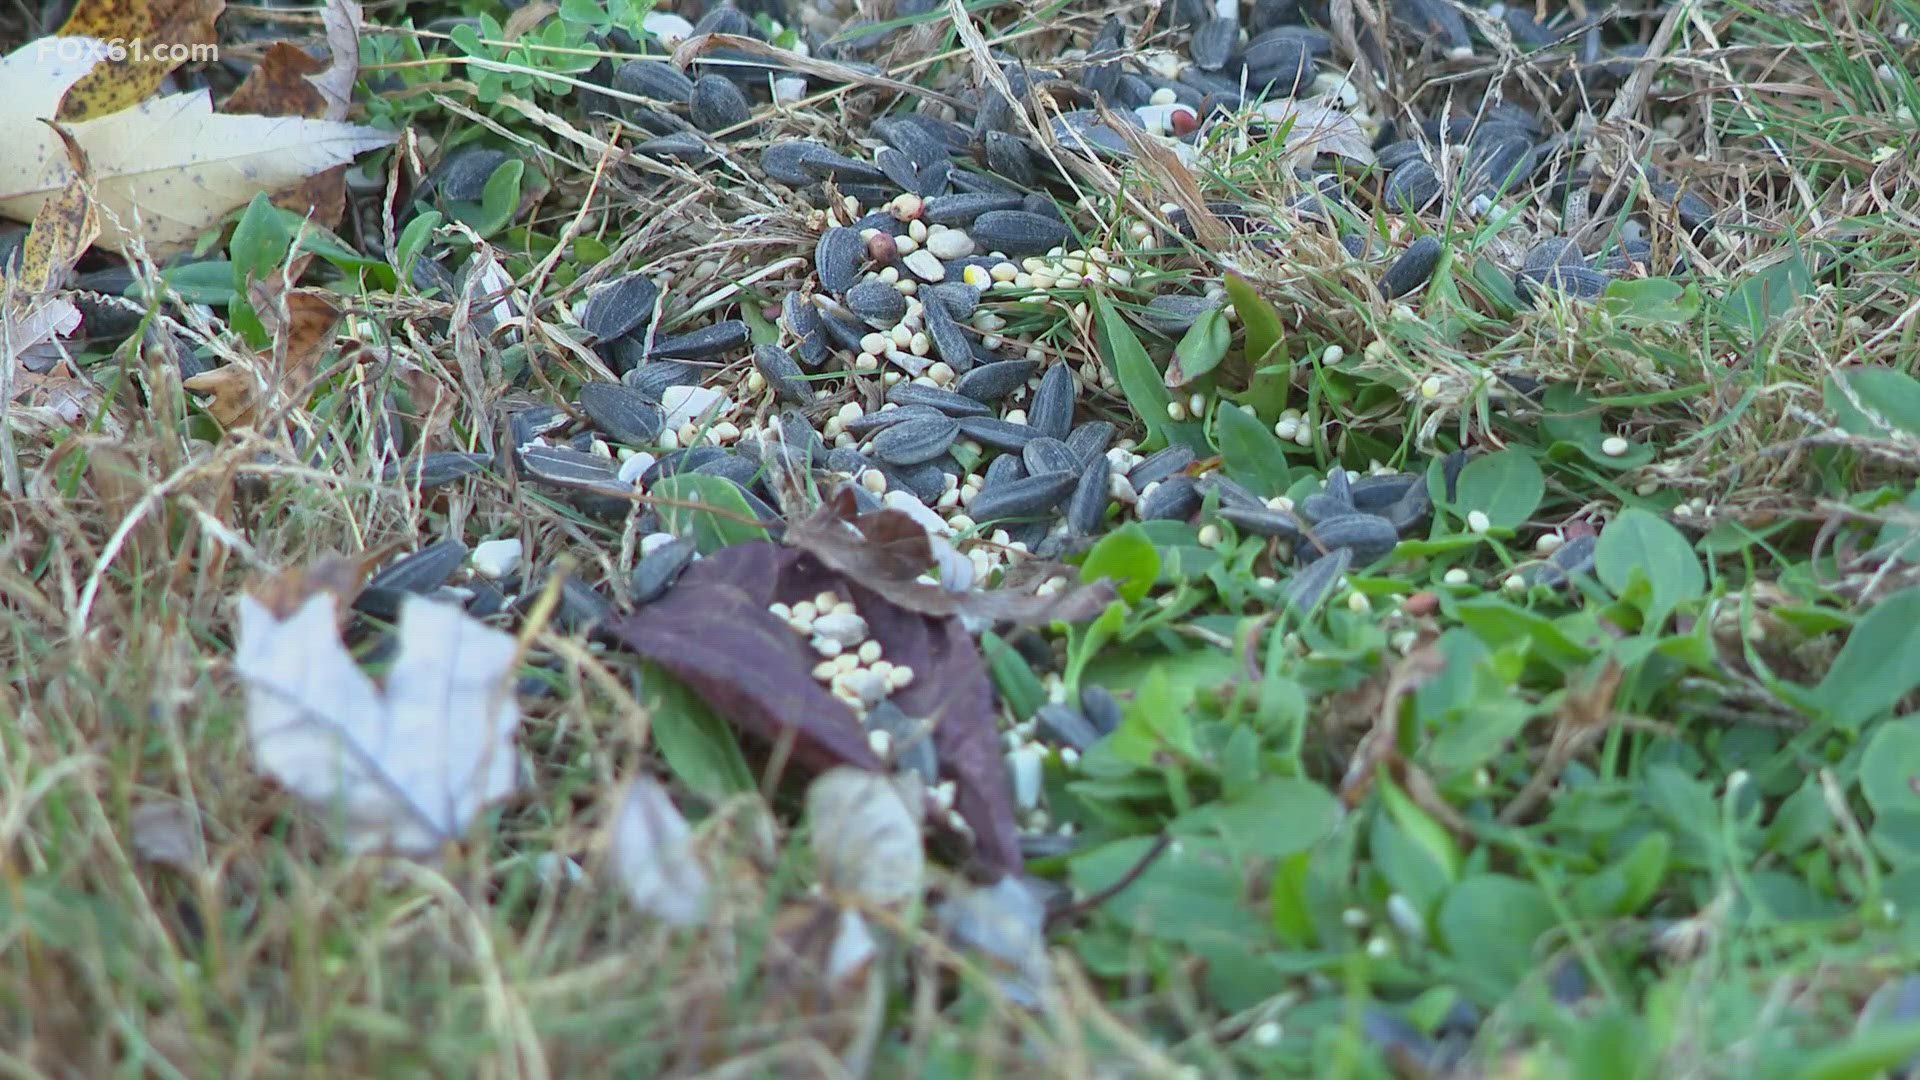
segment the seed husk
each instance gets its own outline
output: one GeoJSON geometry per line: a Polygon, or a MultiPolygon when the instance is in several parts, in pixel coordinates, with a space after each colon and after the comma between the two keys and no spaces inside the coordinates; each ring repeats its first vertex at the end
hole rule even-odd
{"type": "Polygon", "coordinates": [[[966,227],[983,214],[994,211],[1011,211],[1021,209],[1022,196],[1015,194],[983,193],[954,193],[925,200],[920,219],[931,225],[937,224],[952,227],[966,227]]]}
{"type": "Polygon", "coordinates": [[[1287,585],[1284,595],[1286,608],[1301,614],[1308,614],[1327,598],[1354,561],[1354,552],[1342,547],[1330,553],[1327,557],[1317,559],[1299,571],[1287,585]]]}
{"type": "Polygon", "coordinates": [[[906,403],[897,408],[878,410],[866,413],[844,425],[845,430],[856,438],[864,439],[887,427],[912,419],[922,417],[939,417],[948,415],[930,405],[918,403],[906,403]]]}
{"type": "Polygon", "coordinates": [[[1042,436],[1030,440],[1022,450],[1022,458],[1030,475],[1059,471],[1074,471],[1080,468],[1080,459],[1059,439],[1042,436]]]}
{"type": "Polygon", "coordinates": [[[1024,477],[995,487],[983,487],[968,506],[968,514],[977,521],[984,522],[1015,518],[1039,517],[1051,512],[1070,494],[1080,479],[1077,472],[1057,472],[1024,477]]]}
{"type": "Polygon", "coordinates": [[[822,289],[833,296],[843,295],[856,284],[860,267],[865,255],[865,245],[857,230],[842,226],[836,226],[824,232],[816,245],[815,263],[822,289]]]}
{"type": "Polygon", "coordinates": [[[718,159],[718,155],[708,142],[698,134],[688,132],[661,136],[643,141],[633,147],[633,151],[643,156],[666,160],[678,160],[696,168],[710,164],[718,159]]]}
{"type": "Polygon", "coordinates": [[[664,412],[655,398],[651,400],[645,393],[619,383],[589,382],[580,388],[580,407],[598,430],[615,441],[635,446],[652,444],[657,437],[664,423],[664,412]]]}
{"type": "Polygon", "coordinates": [[[1028,410],[1028,423],[1038,434],[1064,440],[1071,430],[1075,404],[1075,387],[1071,371],[1064,362],[1053,365],[1043,376],[1028,410]]]}
{"type": "Polygon", "coordinates": [[[1441,195],[1442,185],[1432,166],[1422,159],[1413,159],[1402,164],[1390,174],[1384,189],[1384,199],[1389,209],[1403,213],[1416,213],[1426,208],[1441,195]]]}
{"type": "Polygon", "coordinates": [[[618,481],[616,465],[609,459],[564,447],[528,447],[517,451],[520,468],[533,479],[558,486],[598,492],[625,492],[629,488],[618,481]]]}
{"type": "Polygon", "coordinates": [[[1203,71],[1218,72],[1227,66],[1238,50],[1240,28],[1238,20],[1215,17],[1204,21],[1193,30],[1189,44],[1189,52],[1194,64],[1203,71]]]}
{"type": "Polygon", "coordinates": [[[401,558],[373,575],[352,604],[352,608],[380,618],[397,618],[403,598],[409,594],[425,595],[441,587],[468,558],[468,548],[458,540],[448,539],[437,542],[401,558]]]}
{"type": "Polygon", "coordinates": [[[1438,264],[1443,248],[1439,240],[1431,235],[1421,237],[1408,247],[1381,278],[1379,285],[1382,295],[1389,300],[1397,299],[1424,285],[1431,277],[1438,264]]]}
{"type": "Polygon", "coordinates": [[[1085,459],[1079,479],[1068,500],[1065,516],[1069,530],[1073,535],[1090,536],[1096,533],[1103,522],[1111,499],[1110,484],[1111,465],[1103,455],[1096,454],[1085,459]]]}
{"type": "Polygon", "coordinates": [[[907,312],[908,308],[905,296],[892,286],[881,281],[868,281],[855,284],[845,292],[846,307],[856,316],[874,328],[889,329],[900,322],[907,312]]]}
{"type": "Polygon", "coordinates": [[[949,417],[922,417],[891,425],[874,436],[870,450],[871,455],[878,461],[897,466],[909,466],[932,460],[947,451],[959,435],[959,425],[949,417]]]}
{"type": "Polygon", "coordinates": [[[753,353],[754,366],[775,390],[779,398],[794,404],[809,404],[813,399],[813,394],[801,368],[792,355],[785,349],[773,344],[763,344],[755,347],[753,353]]]}
{"type": "Polygon", "coordinates": [[[751,339],[751,330],[743,320],[724,320],[684,333],[656,339],[651,356],[655,358],[680,359],[704,359],[744,348],[751,339]]]}
{"type": "Polygon", "coordinates": [[[803,187],[814,182],[816,178],[806,166],[806,162],[821,154],[832,155],[832,151],[823,144],[808,140],[781,140],[770,144],[761,154],[761,168],[769,178],[792,187],[803,187]]]}
{"type": "Polygon", "coordinates": [[[1025,385],[1037,369],[1039,364],[1029,360],[1020,359],[993,362],[972,368],[955,384],[959,393],[984,403],[996,402],[1025,385]]]}
{"type": "Polygon", "coordinates": [[[1172,444],[1140,461],[1126,476],[1136,491],[1143,489],[1149,484],[1165,480],[1179,473],[1194,463],[1196,455],[1192,449],[1182,444],[1172,444]]]}
{"type": "Polygon", "coordinates": [[[632,273],[619,278],[594,292],[585,303],[580,314],[580,324],[602,342],[610,342],[629,335],[642,328],[652,319],[659,292],[653,281],[641,273],[632,273]]]}
{"type": "Polygon", "coordinates": [[[1203,497],[1214,492],[1218,495],[1217,505],[1221,507],[1238,506],[1252,509],[1265,508],[1265,503],[1259,497],[1235,480],[1216,472],[1201,478],[1198,482],[1199,489],[1203,497]]]}
{"type": "Polygon", "coordinates": [[[692,541],[684,538],[676,538],[659,546],[640,559],[631,575],[629,592],[632,602],[637,605],[652,602],[665,594],[694,559],[696,548],[692,541]]]}
{"type": "Polygon", "coordinates": [[[891,183],[885,173],[876,166],[830,151],[808,155],[800,161],[800,167],[819,180],[834,180],[845,194],[853,194],[847,186],[856,184],[873,185],[884,191],[892,191],[891,183]]]}
{"type": "Polygon", "coordinates": [[[1222,505],[1217,513],[1221,519],[1232,524],[1243,533],[1283,540],[1292,543],[1297,542],[1304,537],[1303,524],[1293,515],[1284,511],[1265,508],[1256,509],[1248,507],[1222,505]]]}
{"type": "Polygon", "coordinates": [[[1102,420],[1090,420],[1076,426],[1065,441],[1069,448],[1083,460],[1104,455],[1118,431],[1112,423],[1102,420]]]}
{"type": "Polygon", "coordinates": [[[1353,508],[1364,512],[1379,513],[1399,500],[1416,484],[1424,485],[1424,479],[1410,474],[1381,474],[1364,476],[1350,483],[1349,496],[1353,508]]]}
{"type": "Polygon", "coordinates": [[[967,230],[979,247],[988,251],[998,251],[1011,256],[1037,255],[1068,242],[1069,236],[1066,226],[1058,220],[1022,210],[997,210],[980,214],[967,230]]]}
{"type": "Polygon", "coordinates": [[[1423,479],[1410,485],[1400,498],[1378,513],[1392,524],[1400,535],[1404,537],[1414,533],[1429,520],[1433,509],[1433,502],[1423,479]]]}
{"type": "Polygon", "coordinates": [[[900,406],[923,405],[931,407],[946,415],[957,418],[984,418],[990,416],[992,411],[987,405],[963,394],[919,383],[900,382],[889,390],[886,400],[900,406]]]}
{"type": "Polygon", "coordinates": [[[658,359],[640,364],[628,370],[622,377],[622,384],[649,399],[659,401],[667,389],[674,386],[694,386],[702,382],[706,374],[705,370],[695,365],[676,360],[658,359]]]}
{"type": "Polygon", "coordinates": [[[960,431],[963,436],[990,448],[1007,452],[1018,452],[1039,433],[1029,426],[986,415],[971,415],[960,418],[960,431]]]}
{"type": "Polygon", "coordinates": [[[1399,542],[1398,531],[1385,519],[1371,514],[1349,513],[1328,518],[1316,523],[1309,535],[1309,543],[1299,546],[1303,561],[1312,561],[1320,556],[1319,548],[1325,548],[1327,552],[1343,549],[1351,550],[1355,565],[1368,565],[1391,553],[1399,542]]]}
{"type": "Polygon", "coordinates": [[[1135,507],[1140,520],[1187,520],[1201,507],[1202,499],[1194,478],[1181,475],[1168,478],[1142,497],[1135,507]]]}
{"type": "Polygon", "coordinates": [[[1220,301],[1206,297],[1177,294],[1152,297],[1140,314],[1141,320],[1151,328],[1169,335],[1183,334],[1204,313],[1220,306],[1220,301]]]}
{"type": "Polygon", "coordinates": [[[964,374],[960,383],[960,392],[975,396],[966,390],[966,377],[977,370],[973,349],[973,340],[942,303],[924,303],[923,310],[924,325],[932,344],[934,354],[955,371],[964,374]]]}
{"type": "Polygon", "coordinates": [[[430,453],[415,461],[403,461],[390,463],[383,472],[383,479],[388,482],[400,481],[410,485],[416,485],[422,490],[429,490],[490,469],[494,461],[489,455],[444,451],[430,453]]]}

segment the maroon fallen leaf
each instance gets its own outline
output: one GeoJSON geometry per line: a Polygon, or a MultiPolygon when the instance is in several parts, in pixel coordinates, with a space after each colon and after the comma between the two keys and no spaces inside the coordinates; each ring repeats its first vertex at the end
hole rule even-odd
{"type": "Polygon", "coordinates": [[[1011,589],[952,591],[916,579],[934,563],[931,544],[923,527],[906,513],[890,509],[854,516],[851,493],[844,488],[812,515],[789,525],[785,538],[852,582],[857,582],[902,608],[932,616],[970,615],[990,621],[1032,625],[1083,621],[1099,615],[1118,596],[1111,583],[1105,580],[1044,596],[1011,589]]]}
{"type": "Polygon", "coordinates": [[[804,641],[767,609],[776,599],[809,597],[834,583],[829,575],[796,565],[802,554],[764,541],[731,546],[691,565],[666,595],[612,624],[608,632],[679,679],[728,720],[771,744],[792,736],[794,762],[816,772],[840,763],[872,770],[884,769],[852,711],[811,677],[811,669],[818,661],[804,641]]]}

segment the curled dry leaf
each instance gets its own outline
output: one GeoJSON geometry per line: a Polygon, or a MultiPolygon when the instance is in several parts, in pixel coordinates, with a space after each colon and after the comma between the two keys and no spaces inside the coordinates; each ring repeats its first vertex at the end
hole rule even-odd
{"type": "Polygon", "coordinates": [[[935,618],[900,606],[851,577],[837,574],[808,553],[764,541],[732,545],[694,563],[667,594],[608,627],[629,648],[656,662],[702,697],[720,715],[769,744],[791,743],[791,760],[816,772],[841,764],[872,772],[884,769],[853,712],[810,675],[818,658],[798,635],[766,609],[771,602],[795,603],[829,589],[844,592],[867,622],[869,634],[893,663],[913,669],[914,680],[890,699],[910,717],[931,724],[943,774],[956,782],[955,807],[972,834],[974,856],[983,871],[993,877],[1022,866],[1012,795],[999,747],[993,687],[974,641],[957,617],[935,618]]]}
{"type": "MultiPolygon", "coordinates": [[[[97,201],[103,213],[101,245],[121,253],[139,238],[156,258],[183,248],[259,192],[276,192],[394,140],[392,133],[343,123],[299,117],[230,116],[215,113],[205,90],[150,99],[123,110],[72,123],[69,133],[91,161],[97,201]]],[[[0,116],[0,141],[9,151],[0,161],[0,216],[28,220],[65,185],[57,163],[65,158],[58,141],[37,118],[54,115],[63,94],[85,71],[84,66],[58,59],[65,49],[41,50],[30,44],[0,60],[0,97],[10,104],[0,116]]],[[[76,49],[105,48],[82,39],[76,49]]]]}
{"type": "Polygon", "coordinates": [[[61,142],[70,173],[57,194],[39,207],[21,252],[19,282],[29,297],[40,297],[63,284],[67,275],[100,232],[99,214],[89,191],[92,180],[86,155],[68,132],[50,121],[47,125],[61,142]]]}
{"type": "Polygon", "coordinates": [[[842,488],[811,517],[788,525],[787,541],[811,554],[827,567],[909,611],[936,616],[963,615],[986,621],[1033,625],[1083,621],[1099,615],[1118,596],[1110,582],[1103,581],[1067,589],[1047,597],[1012,589],[954,591],[918,580],[936,561],[933,546],[925,528],[901,510],[883,510],[856,516],[852,493],[842,488]]]}
{"type": "Polygon", "coordinates": [[[1304,163],[1318,154],[1336,154],[1362,165],[1372,164],[1375,160],[1369,136],[1354,117],[1319,100],[1280,98],[1264,102],[1258,111],[1271,122],[1287,126],[1284,143],[1287,157],[1304,163]]]}
{"type": "MultiPolygon", "coordinates": [[[[298,117],[335,121],[346,119],[358,66],[358,37],[362,22],[361,8],[351,0],[328,0],[321,12],[331,58],[324,62],[285,42],[275,43],[221,108],[222,113],[298,117]]],[[[328,229],[338,225],[344,210],[346,164],[339,164],[272,194],[273,205],[303,214],[328,229]]]]}
{"type": "Polygon", "coordinates": [[[215,22],[224,9],[224,0],[78,0],[56,37],[115,41],[124,47],[119,58],[105,57],[64,91],[56,115],[59,120],[71,122],[102,116],[133,106],[159,89],[168,74],[198,47],[212,47],[217,41],[215,22]]]}
{"type": "Polygon", "coordinates": [[[183,380],[184,388],[212,395],[206,411],[228,430],[252,425],[261,418],[264,403],[256,380],[265,380],[285,393],[296,395],[304,391],[333,340],[333,332],[342,312],[323,295],[309,290],[281,291],[271,282],[251,282],[248,296],[263,325],[273,336],[274,346],[261,356],[257,371],[239,364],[229,364],[183,380]]]}
{"type": "Polygon", "coordinates": [[[257,764],[318,810],[351,850],[385,849],[408,855],[427,855],[463,835],[483,806],[514,791],[519,763],[511,740],[519,712],[508,679],[516,651],[514,639],[467,616],[457,607],[408,596],[400,611],[398,652],[384,690],[375,687],[346,651],[337,634],[333,595],[323,592],[310,596],[290,618],[281,619],[250,595],[241,597],[235,667],[247,686],[246,716],[257,764]]]}
{"type": "Polygon", "coordinates": [[[188,874],[198,873],[208,868],[205,839],[197,809],[181,799],[162,798],[141,802],[133,808],[130,824],[130,838],[133,849],[143,859],[188,874]]]}
{"type": "Polygon", "coordinates": [[[711,878],[693,848],[691,828],[660,784],[646,776],[630,783],[613,827],[610,862],[638,909],[674,926],[691,927],[704,923],[711,893],[711,878]]]}
{"type": "Polygon", "coordinates": [[[829,892],[877,905],[907,904],[919,895],[924,884],[925,860],[920,818],[909,807],[888,775],[839,766],[815,778],[807,793],[807,815],[812,831],[812,845],[821,881],[829,892]]]}

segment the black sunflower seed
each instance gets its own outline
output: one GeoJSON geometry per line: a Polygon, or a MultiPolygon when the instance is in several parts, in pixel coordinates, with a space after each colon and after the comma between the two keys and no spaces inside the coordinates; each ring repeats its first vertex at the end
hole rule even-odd
{"type": "Polygon", "coordinates": [[[1140,313],[1141,321],[1153,329],[1169,335],[1179,335],[1190,329],[1194,322],[1208,311],[1220,306],[1220,301],[1207,297],[1174,294],[1153,297],[1140,313]]]}
{"type": "Polygon", "coordinates": [[[1189,44],[1189,53],[1195,65],[1204,71],[1217,72],[1228,66],[1239,48],[1240,27],[1237,20],[1214,17],[1206,20],[1194,29],[1189,44]]]}
{"type": "Polygon", "coordinates": [[[1398,533],[1403,537],[1414,533],[1430,519],[1433,508],[1433,503],[1425,482],[1422,478],[1411,484],[1400,498],[1378,512],[1393,525],[1398,533]]]}
{"type": "Polygon", "coordinates": [[[1217,495],[1217,506],[1222,507],[1237,506],[1250,509],[1263,509],[1266,505],[1257,495],[1236,481],[1220,473],[1211,473],[1199,480],[1198,486],[1203,497],[1210,494],[1217,495]]]}
{"type": "Polygon", "coordinates": [[[816,244],[815,263],[822,289],[835,296],[840,296],[855,285],[860,266],[865,257],[865,244],[856,230],[840,226],[827,229],[816,244]]]}
{"type": "Polygon", "coordinates": [[[916,405],[930,406],[951,417],[989,417],[992,410],[985,404],[958,393],[918,383],[900,382],[890,389],[887,396],[888,401],[901,406],[916,405]]]}
{"type": "Polygon", "coordinates": [[[1396,299],[1421,287],[1430,279],[1439,262],[1443,247],[1437,238],[1430,235],[1421,237],[1408,247],[1381,278],[1379,285],[1382,295],[1389,300],[1396,299]]]}
{"type": "Polygon", "coordinates": [[[1279,539],[1292,543],[1300,540],[1304,535],[1303,525],[1298,518],[1288,512],[1265,508],[1255,509],[1250,507],[1222,505],[1218,511],[1219,517],[1233,525],[1243,533],[1279,539]]]}
{"type": "Polygon", "coordinates": [[[763,344],[755,347],[752,354],[755,367],[776,391],[778,397],[793,404],[807,404],[813,400],[813,393],[798,363],[787,350],[772,344],[763,344]]]}
{"type": "Polygon", "coordinates": [[[1019,359],[993,362],[975,367],[962,376],[956,385],[957,392],[984,403],[997,402],[1025,384],[1039,367],[1036,362],[1019,359]]]}
{"type": "Polygon", "coordinates": [[[843,193],[852,194],[845,185],[856,184],[876,185],[883,190],[890,190],[890,182],[885,173],[875,165],[832,152],[810,154],[800,160],[799,166],[819,180],[832,180],[842,186],[843,193]]]}
{"type": "Polygon", "coordinates": [[[371,577],[352,605],[355,609],[380,618],[396,618],[404,596],[429,594],[445,583],[467,558],[469,549],[458,540],[449,539],[438,542],[399,559],[371,577]]]}
{"type": "Polygon", "coordinates": [[[845,430],[855,438],[863,439],[887,427],[913,419],[925,417],[941,417],[947,414],[929,405],[909,402],[896,408],[878,410],[866,413],[844,425],[845,430]]]}
{"type": "Polygon", "coordinates": [[[1032,188],[1038,181],[1034,156],[1025,142],[1013,134],[1003,131],[993,130],[984,133],[982,138],[987,167],[1014,184],[1024,188],[1032,188]]]}
{"type": "Polygon", "coordinates": [[[961,435],[986,447],[1007,452],[1019,452],[1038,433],[1028,425],[1015,423],[987,415],[968,415],[960,418],[961,435]]]}
{"type": "Polygon", "coordinates": [[[893,286],[881,281],[865,281],[851,286],[845,293],[845,304],[853,314],[876,329],[889,329],[899,323],[906,315],[908,308],[906,297],[893,286]]]}
{"type": "Polygon", "coordinates": [[[683,162],[694,167],[704,166],[717,160],[718,155],[705,139],[696,134],[690,132],[660,136],[643,141],[632,148],[634,152],[646,157],[683,162]]]}
{"type": "Polygon", "coordinates": [[[1083,460],[1105,455],[1118,431],[1113,424],[1103,420],[1090,420],[1076,426],[1065,441],[1068,446],[1083,460]]]}
{"type": "Polygon", "coordinates": [[[584,305],[580,315],[580,325],[604,343],[629,335],[644,326],[652,319],[659,292],[657,286],[642,273],[630,273],[593,292],[584,305]]]}
{"type": "Polygon", "coordinates": [[[636,446],[653,444],[664,424],[664,413],[656,399],[621,383],[590,382],[581,386],[579,395],[581,408],[596,428],[614,441],[636,446]]]}
{"type": "Polygon", "coordinates": [[[1422,159],[1413,159],[1402,164],[1391,173],[1385,186],[1384,199],[1389,209],[1404,213],[1417,213],[1432,204],[1441,194],[1442,186],[1432,166],[1422,159]]]}
{"type": "Polygon", "coordinates": [[[618,481],[616,464],[608,458],[563,447],[529,447],[519,450],[517,456],[521,469],[532,479],[560,486],[599,492],[625,491],[628,487],[618,481]]]}
{"type": "Polygon", "coordinates": [[[793,187],[803,187],[816,181],[816,175],[806,167],[806,162],[821,154],[832,155],[833,151],[823,144],[807,140],[781,140],[770,144],[761,154],[761,167],[769,178],[793,187]]]}
{"type": "Polygon", "coordinates": [[[1020,455],[1015,453],[1006,453],[995,457],[989,462],[982,478],[982,486],[997,486],[1026,476],[1027,472],[1024,461],[1020,455]]]}
{"type": "Polygon", "coordinates": [[[1317,523],[1310,532],[1309,542],[1296,548],[1304,561],[1312,561],[1320,556],[1319,547],[1329,552],[1342,549],[1351,550],[1355,566],[1368,565],[1391,553],[1399,542],[1399,536],[1393,525],[1385,519],[1371,514],[1353,513],[1328,518],[1317,523]]]}
{"type": "Polygon", "coordinates": [[[655,358],[676,359],[703,359],[744,348],[752,338],[750,328],[744,321],[734,319],[721,321],[685,333],[656,339],[651,354],[655,358]]]}
{"type": "Polygon", "coordinates": [[[1054,365],[1044,374],[1027,411],[1028,423],[1038,434],[1064,440],[1070,432],[1075,408],[1075,385],[1070,369],[1063,363],[1054,365]]]}
{"type": "Polygon", "coordinates": [[[705,379],[705,369],[677,360],[659,359],[642,363],[627,370],[622,376],[622,384],[651,400],[659,401],[669,387],[698,385],[705,379]]]}
{"type": "Polygon", "coordinates": [[[688,100],[690,118],[695,125],[705,131],[713,133],[748,123],[752,117],[751,104],[737,86],[724,76],[709,74],[696,80],[688,100]]]}
{"type": "Polygon", "coordinates": [[[1089,719],[1078,708],[1062,703],[1049,703],[1036,710],[1033,718],[1037,735],[1051,744],[1083,752],[1100,738],[1101,734],[1089,719]]]}
{"type": "Polygon", "coordinates": [[[421,490],[432,489],[490,469],[494,460],[490,455],[446,451],[430,453],[415,461],[391,462],[383,471],[383,479],[389,482],[400,481],[410,485],[417,484],[421,490]]]}
{"type": "Polygon", "coordinates": [[[1286,607],[1302,614],[1309,613],[1327,598],[1354,561],[1354,552],[1341,547],[1324,558],[1318,558],[1297,573],[1287,585],[1284,596],[1286,607]]]}
{"type": "Polygon", "coordinates": [[[956,321],[965,321],[970,319],[980,303],[981,294],[980,289],[968,283],[950,281],[921,287],[918,296],[927,307],[940,307],[956,321]]]}
{"type": "Polygon", "coordinates": [[[1399,500],[1416,484],[1424,485],[1424,480],[1411,474],[1376,474],[1361,477],[1350,482],[1349,493],[1352,507],[1363,512],[1378,513],[1399,500]]]}
{"type": "Polygon", "coordinates": [[[888,426],[873,437],[870,452],[877,461],[896,466],[909,466],[932,460],[949,450],[959,434],[959,425],[950,417],[933,418],[924,416],[888,426]]]}
{"type": "Polygon", "coordinates": [[[905,155],[916,169],[925,169],[948,159],[948,150],[945,141],[909,116],[877,118],[870,125],[870,131],[894,149],[905,155]]]}
{"type": "Polygon", "coordinates": [[[1290,98],[1311,83],[1314,73],[1312,50],[1303,41],[1287,36],[1271,36],[1250,42],[1243,56],[1246,84],[1251,92],[1290,98]]]}
{"type": "Polygon", "coordinates": [[[994,487],[983,486],[967,507],[967,514],[977,521],[984,522],[1042,516],[1054,510],[1072,491],[1079,481],[1079,473],[1071,471],[1026,476],[994,487]]]}
{"type": "Polygon", "coordinates": [[[694,89],[694,82],[676,67],[664,61],[649,59],[634,59],[623,64],[613,72],[612,85],[615,90],[638,97],[643,97],[664,104],[679,104],[688,100],[694,89]]]}
{"type": "Polygon", "coordinates": [[[1597,299],[1604,294],[1612,279],[1606,273],[1584,266],[1556,265],[1539,272],[1525,271],[1515,277],[1516,290],[1523,299],[1533,299],[1556,291],[1578,299],[1597,299]]]}
{"type": "Polygon", "coordinates": [[[566,426],[570,419],[567,413],[552,406],[542,405],[516,411],[511,415],[510,425],[515,447],[525,445],[537,437],[566,426]]]}
{"type": "Polygon", "coordinates": [[[963,374],[961,389],[965,394],[965,376],[976,370],[973,349],[973,340],[941,302],[923,303],[923,321],[935,355],[955,371],[963,374]]]}
{"type": "Polygon", "coordinates": [[[659,546],[640,559],[631,576],[629,590],[631,600],[636,605],[648,603],[664,595],[695,557],[696,549],[692,541],[682,538],[676,538],[659,546]]]}
{"type": "Polygon", "coordinates": [[[819,328],[820,318],[818,310],[806,296],[799,292],[787,293],[782,302],[782,321],[788,332],[796,337],[805,337],[819,328]]]}
{"type": "Polygon", "coordinates": [[[1201,507],[1202,498],[1193,478],[1182,475],[1168,478],[1142,495],[1135,507],[1140,520],[1187,520],[1201,507]]]}
{"type": "Polygon", "coordinates": [[[980,248],[1015,256],[1043,254],[1052,248],[1066,244],[1069,235],[1065,225],[1060,221],[1022,210],[994,210],[979,215],[967,230],[980,248]]]}
{"type": "Polygon", "coordinates": [[[881,462],[876,465],[888,479],[890,488],[907,490],[924,503],[930,504],[938,500],[945,490],[946,458],[938,458],[909,466],[896,466],[881,462]]]}
{"type": "Polygon", "coordinates": [[[920,218],[929,225],[938,224],[953,227],[966,227],[983,214],[994,211],[1016,211],[1022,206],[1022,196],[1015,194],[996,194],[954,193],[926,200],[920,218]]]}
{"type": "Polygon", "coordinates": [[[1195,452],[1189,447],[1182,444],[1173,444],[1149,456],[1134,466],[1126,476],[1136,491],[1143,489],[1149,484],[1167,479],[1179,473],[1194,463],[1197,458],[1195,452]]]}
{"type": "Polygon", "coordinates": [[[1104,456],[1095,455],[1084,460],[1079,478],[1068,500],[1065,515],[1069,531],[1075,535],[1090,536],[1096,533],[1104,520],[1111,497],[1110,482],[1111,466],[1104,456]]]}
{"type": "Polygon", "coordinates": [[[1020,453],[1030,475],[1060,471],[1074,471],[1081,468],[1081,460],[1060,439],[1042,436],[1030,440],[1020,453]]]}

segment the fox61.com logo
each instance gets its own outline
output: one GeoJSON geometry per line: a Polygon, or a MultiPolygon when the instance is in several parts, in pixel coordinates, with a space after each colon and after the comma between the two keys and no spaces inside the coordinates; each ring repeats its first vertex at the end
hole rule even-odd
{"type": "Polygon", "coordinates": [[[99,39],[84,37],[49,37],[37,41],[40,60],[52,59],[64,63],[97,63],[103,61],[118,63],[161,63],[212,62],[218,60],[218,46],[210,43],[196,44],[169,42],[149,42],[138,39],[99,39]]]}

